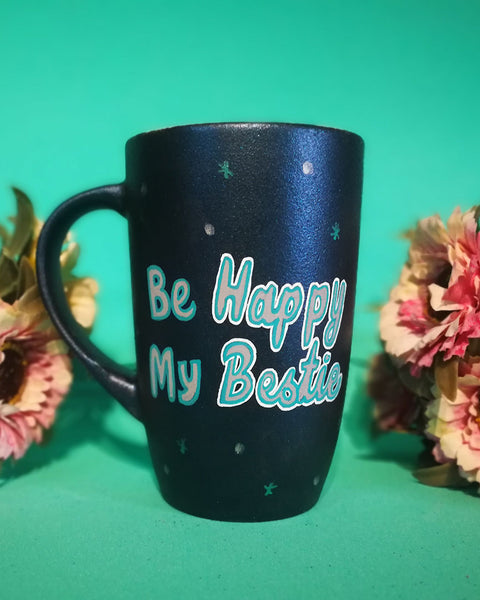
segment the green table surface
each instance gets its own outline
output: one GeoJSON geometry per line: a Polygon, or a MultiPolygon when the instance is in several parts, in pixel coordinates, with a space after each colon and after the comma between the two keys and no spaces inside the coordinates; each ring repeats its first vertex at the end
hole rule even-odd
{"type": "Polygon", "coordinates": [[[391,433],[372,442],[365,433],[368,401],[363,390],[365,372],[361,350],[373,346],[373,340],[359,334],[355,339],[344,419],[333,464],[318,504],[304,515],[279,521],[246,524],[210,521],[184,514],[168,506],[159,494],[150,463],[143,428],[93,382],[80,375],[59,415],[56,430],[47,446],[32,448],[23,461],[5,472],[0,491],[0,517],[2,560],[1,597],[12,599],[39,598],[95,599],[100,598],[151,598],[314,599],[323,598],[416,599],[475,599],[480,592],[477,514],[480,499],[475,492],[430,488],[417,483],[411,473],[421,446],[416,438],[391,433]]]}
{"type": "MultiPolygon", "coordinates": [[[[480,597],[479,552],[479,496],[474,492],[428,488],[412,477],[420,440],[395,434],[368,440],[368,400],[364,394],[365,363],[377,349],[378,316],[367,308],[385,301],[405,259],[406,247],[398,235],[420,218],[438,212],[445,218],[457,204],[466,209],[480,201],[480,0],[182,0],[0,0],[0,222],[15,211],[9,185],[16,185],[32,196],[38,217],[44,219],[60,201],[83,189],[124,180],[124,141],[139,132],[178,124],[219,121],[281,121],[334,126],[354,131],[366,139],[365,170],[354,343],[344,418],[336,455],[319,503],[309,513],[282,521],[259,524],[233,524],[209,521],[182,514],[167,505],[159,494],[150,465],[143,428],[92,381],[79,376],[61,410],[49,444],[31,448],[24,459],[2,473],[0,488],[0,599],[135,599],[376,599],[475,600],[480,597]]],[[[93,340],[118,363],[134,363],[126,222],[116,215],[98,213],[79,223],[74,232],[82,250],[76,274],[94,276],[101,283],[93,340]]]]}

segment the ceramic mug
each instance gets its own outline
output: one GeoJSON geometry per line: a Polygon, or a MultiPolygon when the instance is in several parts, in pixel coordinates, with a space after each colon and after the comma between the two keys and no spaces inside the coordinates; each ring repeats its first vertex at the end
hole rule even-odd
{"type": "Polygon", "coordinates": [[[349,365],[357,266],[364,143],[358,135],[333,128],[279,123],[220,123],[174,127],[137,135],[126,143],[126,178],[123,183],[86,191],[62,203],[45,223],[37,249],[38,282],[46,308],[62,336],[96,379],[145,425],[151,457],[163,497],[173,506],[187,513],[218,520],[259,521],[284,518],[306,511],[316,503],[329,469],[339,431],[349,365]],[[130,372],[111,360],[92,344],[71,314],[63,292],[59,263],[62,242],[74,222],[85,213],[102,208],[114,209],[128,221],[137,372],[130,372]]]}

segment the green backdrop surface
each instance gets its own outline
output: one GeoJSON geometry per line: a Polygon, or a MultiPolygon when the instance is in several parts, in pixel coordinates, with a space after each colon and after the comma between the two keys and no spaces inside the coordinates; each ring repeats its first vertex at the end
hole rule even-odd
{"type": "MultiPolygon", "coordinates": [[[[422,487],[409,474],[418,449],[417,441],[393,435],[368,443],[363,386],[366,360],[377,348],[377,316],[369,306],[383,302],[397,277],[407,249],[398,235],[421,217],[437,212],[446,218],[457,204],[465,209],[480,201],[480,1],[266,0],[183,2],[0,0],[0,216],[3,220],[15,209],[9,184],[22,188],[33,198],[38,216],[44,219],[59,202],[80,190],[124,179],[124,142],[137,132],[179,124],[216,121],[281,121],[320,124],[348,129],[360,134],[366,142],[364,197],[355,332],[345,418],[334,463],[320,503],[306,515],[280,522],[254,525],[214,523],[183,515],[168,507],[159,496],[149,464],[143,430],[92,382],[79,377],[59,416],[57,429],[48,447],[33,448],[0,485],[0,519],[2,554],[0,597],[117,598],[333,598],[477,598],[479,592],[477,523],[480,498],[467,493],[422,487]]],[[[101,286],[94,341],[118,362],[134,362],[126,223],[111,213],[86,217],[74,231],[83,251],[76,274],[96,276],[101,286]]]]}

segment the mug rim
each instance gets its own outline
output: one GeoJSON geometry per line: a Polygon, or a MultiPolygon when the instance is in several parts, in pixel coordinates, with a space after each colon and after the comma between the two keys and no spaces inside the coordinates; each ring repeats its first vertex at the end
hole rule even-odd
{"type": "Polygon", "coordinates": [[[363,138],[358,134],[345,129],[328,126],[303,123],[276,121],[221,121],[219,122],[212,122],[190,123],[165,127],[152,129],[133,135],[127,140],[127,144],[136,140],[174,130],[182,130],[198,128],[205,128],[251,129],[272,127],[287,128],[310,129],[356,137],[364,144],[363,138]]]}

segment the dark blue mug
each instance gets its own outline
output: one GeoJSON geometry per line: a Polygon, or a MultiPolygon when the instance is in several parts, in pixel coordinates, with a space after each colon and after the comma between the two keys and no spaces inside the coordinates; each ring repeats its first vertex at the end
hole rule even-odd
{"type": "Polygon", "coordinates": [[[126,182],[87,191],[62,203],[45,223],[37,248],[38,283],[46,307],[61,335],[98,381],[145,425],[152,461],[163,497],[173,506],[188,513],[213,519],[237,521],[262,521],[288,517],[308,510],[316,503],[330,466],[338,435],[347,380],[353,320],[359,233],[364,141],[357,135],[333,128],[278,123],[223,123],[173,127],[137,135],[126,143],[126,182]],[[58,260],[63,241],[73,222],[90,210],[111,208],[128,219],[137,369],[133,373],[114,362],[93,345],[71,315],[63,291],[58,260]]]}

